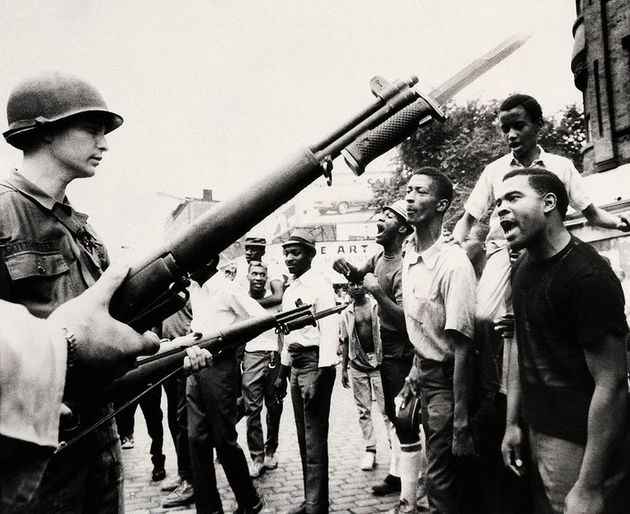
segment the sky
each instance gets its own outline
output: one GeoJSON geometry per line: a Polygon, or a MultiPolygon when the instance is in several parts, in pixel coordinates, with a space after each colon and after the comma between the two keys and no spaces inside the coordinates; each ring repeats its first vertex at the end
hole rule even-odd
{"type": "MultiPolygon", "coordinates": [[[[202,188],[212,189],[217,200],[229,199],[282,163],[285,157],[316,141],[372,101],[368,80],[376,74],[391,80],[417,75],[427,91],[514,33],[531,33],[531,39],[517,52],[457,95],[456,102],[504,97],[515,91],[536,95],[548,115],[568,104],[582,103],[570,71],[574,0],[478,0],[398,0],[391,2],[368,0],[189,0],[182,2],[151,0],[67,0],[56,2],[29,0],[0,0],[0,103],[4,106],[12,87],[23,78],[43,70],[62,70],[81,76],[99,88],[111,109],[124,117],[125,125],[108,136],[109,149],[94,178],[70,184],[69,197],[76,207],[89,213],[91,222],[114,253],[122,247],[142,250],[161,239],[165,215],[179,202],[171,197],[200,196],[202,188]]],[[[19,153],[0,143],[2,170],[19,165],[19,153]]],[[[342,164],[335,164],[340,173],[347,173],[342,164]]]]}

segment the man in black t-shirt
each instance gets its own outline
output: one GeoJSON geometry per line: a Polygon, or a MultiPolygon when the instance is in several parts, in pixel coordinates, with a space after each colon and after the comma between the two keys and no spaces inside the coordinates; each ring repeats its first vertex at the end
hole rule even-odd
{"type": "Polygon", "coordinates": [[[521,412],[527,423],[532,471],[540,477],[534,500],[537,511],[596,514],[606,512],[622,512],[624,501],[619,499],[620,487],[613,487],[625,474],[623,443],[627,410],[626,360],[624,342],[628,331],[624,314],[624,298],[620,284],[610,267],[594,249],[570,235],[563,224],[568,202],[566,190],[558,178],[543,168],[530,168],[510,171],[505,178],[496,201],[501,225],[512,250],[526,249],[513,270],[513,301],[518,349],[511,354],[508,393],[507,421],[502,450],[505,464],[519,476],[524,473],[522,449],[525,436],[519,416],[521,412]]]}

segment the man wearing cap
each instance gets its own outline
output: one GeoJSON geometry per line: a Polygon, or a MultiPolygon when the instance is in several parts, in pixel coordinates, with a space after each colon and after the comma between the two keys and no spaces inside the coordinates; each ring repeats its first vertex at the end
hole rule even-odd
{"type": "MultiPolygon", "coordinates": [[[[63,73],[46,73],[24,81],[11,92],[7,107],[8,129],[3,134],[7,142],[23,152],[22,165],[0,184],[0,298],[23,305],[35,316],[46,319],[57,306],[75,297],[92,285],[109,264],[106,250],[87,221],[88,216],[73,209],[66,196],[66,188],[74,179],[92,177],[108,148],[105,135],[122,124],[124,119],[109,110],[99,92],[81,79],[63,73]]],[[[70,449],[52,457],[43,476],[32,507],[32,512],[117,512],[123,509],[121,452],[115,425],[112,419],[70,449]]],[[[85,398],[69,398],[66,393],[66,401],[72,404],[73,419],[67,422],[62,418],[60,437],[65,440],[110,411],[111,407],[85,398]]],[[[71,335],[67,335],[69,346],[72,355],[71,335]]]]}
{"type": "MultiPolygon", "coordinates": [[[[328,436],[330,403],[335,376],[335,366],[338,362],[337,351],[338,329],[336,319],[329,317],[318,321],[316,326],[309,326],[292,332],[284,337],[281,359],[283,365],[282,374],[276,382],[278,388],[284,386],[290,365],[291,394],[303,473],[305,501],[291,512],[295,514],[319,514],[328,512],[329,504],[328,471],[328,436]]],[[[283,245],[286,265],[294,280],[285,291],[282,302],[283,310],[287,310],[303,304],[311,304],[316,311],[335,307],[335,298],[332,284],[311,269],[311,263],[316,253],[315,244],[310,232],[297,228],[283,245]]]]}
{"type": "Polygon", "coordinates": [[[284,290],[284,279],[277,263],[273,262],[268,259],[264,259],[267,243],[265,238],[261,237],[247,237],[245,241],[245,255],[236,260],[236,272],[235,281],[239,287],[248,292],[250,289],[250,283],[248,278],[249,272],[249,264],[252,262],[261,262],[267,266],[268,274],[268,283],[266,287],[268,294],[258,300],[261,305],[266,308],[280,305],[284,290]]]}
{"type": "MultiPolygon", "coordinates": [[[[385,412],[394,425],[397,434],[391,434],[392,447],[389,472],[382,483],[373,487],[373,493],[380,496],[401,491],[401,473],[400,464],[402,443],[405,449],[405,454],[401,459],[406,462],[419,457],[420,445],[419,433],[407,430],[410,424],[398,422],[394,403],[394,399],[403,386],[412,366],[414,351],[408,337],[404,323],[404,315],[402,305],[402,281],[401,270],[403,241],[413,231],[407,220],[406,204],[402,199],[383,209],[377,221],[377,229],[376,242],[382,246],[383,250],[372,257],[359,270],[342,258],[335,261],[333,268],[351,281],[361,281],[378,303],[378,310],[383,357],[380,369],[385,403],[385,412]]],[[[416,477],[413,477],[413,487],[415,492],[416,477]]]]}

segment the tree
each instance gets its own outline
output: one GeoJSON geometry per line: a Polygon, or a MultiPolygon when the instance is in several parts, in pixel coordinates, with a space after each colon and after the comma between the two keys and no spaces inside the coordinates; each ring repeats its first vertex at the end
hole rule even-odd
{"type": "MultiPolygon", "coordinates": [[[[372,181],[376,208],[381,208],[404,196],[404,187],[414,169],[424,166],[432,166],[442,170],[455,185],[455,197],[445,219],[445,226],[450,229],[463,212],[463,203],[470,193],[485,165],[506,153],[506,146],[496,124],[499,101],[494,100],[484,103],[475,101],[462,105],[450,103],[445,106],[446,122],[434,123],[420,129],[399,146],[395,164],[395,171],[389,179],[372,181]]],[[[559,122],[553,119],[545,121],[540,136],[540,141],[545,150],[572,158],[577,166],[581,161],[580,150],[585,138],[582,115],[575,106],[570,106],[560,113],[559,122]]]]}

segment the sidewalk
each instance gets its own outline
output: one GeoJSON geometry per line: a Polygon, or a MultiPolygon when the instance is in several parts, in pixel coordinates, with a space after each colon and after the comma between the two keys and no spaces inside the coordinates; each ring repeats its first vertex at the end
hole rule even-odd
{"type": "MultiPolygon", "coordinates": [[[[343,389],[338,373],[332,400],[329,440],[330,512],[339,513],[365,514],[386,511],[398,504],[398,496],[375,497],[371,493],[371,486],[386,477],[389,464],[389,451],[382,418],[374,403],[374,418],[378,441],[377,466],[373,471],[360,471],[359,464],[364,448],[351,391],[343,389]]],[[[258,489],[264,496],[267,506],[263,513],[281,514],[303,501],[302,475],[290,397],[286,396],[280,430],[279,465],[276,470],[268,471],[260,478],[254,481],[258,489]]],[[[125,478],[125,508],[127,514],[180,513],[195,513],[194,507],[165,509],[161,508],[161,500],[168,494],[160,492],[161,483],[153,483],[150,479],[152,466],[149,455],[150,442],[140,408],[136,414],[135,449],[123,450],[125,478]]],[[[163,394],[163,401],[167,481],[176,476],[176,464],[173,446],[166,422],[165,398],[163,394]]],[[[237,507],[220,465],[216,463],[219,488],[225,512],[230,513],[237,507]]],[[[244,419],[238,425],[239,441],[248,457],[244,419]]]]}

